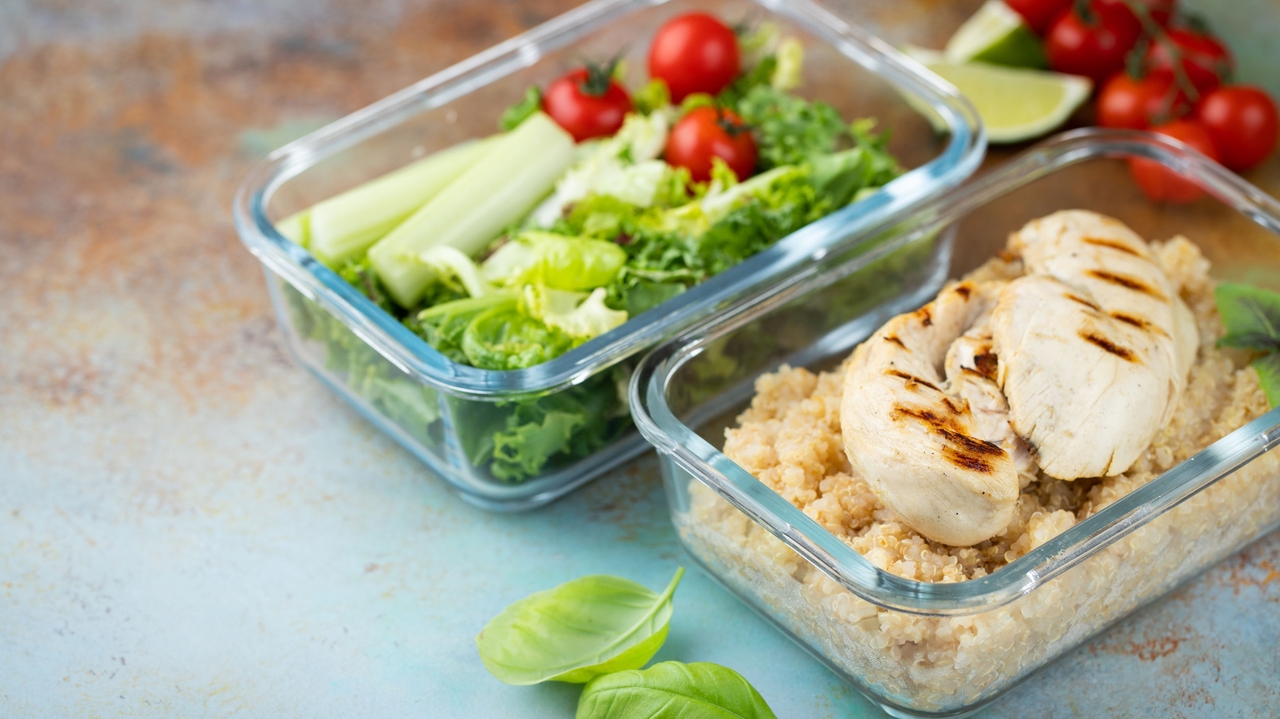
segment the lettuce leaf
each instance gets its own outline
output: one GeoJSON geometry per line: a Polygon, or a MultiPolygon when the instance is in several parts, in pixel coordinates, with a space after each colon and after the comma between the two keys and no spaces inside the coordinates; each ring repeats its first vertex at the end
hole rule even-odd
{"type": "Polygon", "coordinates": [[[629,373],[625,367],[616,366],[583,383],[544,397],[499,406],[507,411],[504,428],[492,434],[492,459],[490,470],[494,477],[507,481],[518,481],[540,475],[554,459],[570,460],[588,456],[605,447],[631,426],[625,388],[629,373]]]}
{"type": "Polygon", "coordinates": [[[462,332],[459,345],[467,363],[480,369],[509,370],[527,368],[550,360],[571,349],[576,343],[573,337],[562,331],[551,327],[520,311],[513,299],[510,304],[502,304],[485,310],[476,315],[462,332]]]}
{"type": "Polygon", "coordinates": [[[835,151],[839,140],[847,135],[847,126],[837,110],[829,104],[818,101],[811,102],[774,87],[766,82],[754,85],[732,105],[744,121],[755,129],[758,151],[758,168],[765,170],[778,166],[801,164],[811,159],[835,151]]]}
{"type": "Polygon", "coordinates": [[[554,289],[583,291],[606,285],[614,278],[626,260],[626,253],[614,243],[585,237],[572,236],[540,231],[525,231],[496,251],[483,263],[482,274],[487,281],[506,286],[525,284],[543,284],[554,289]]]}
{"type": "Polygon", "coordinates": [[[604,287],[598,287],[589,294],[552,289],[541,285],[525,285],[522,308],[531,316],[540,320],[550,328],[564,332],[580,342],[584,342],[607,332],[625,323],[628,317],[627,311],[611,309],[605,305],[606,291],[604,287]]]}
{"type": "Polygon", "coordinates": [[[437,350],[453,361],[470,365],[471,359],[463,345],[465,335],[473,322],[482,314],[491,310],[514,310],[519,301],[514,293],[496,293],[478,298],[465,298],[437,305],[422,311],[405,324],[437,350]]]}

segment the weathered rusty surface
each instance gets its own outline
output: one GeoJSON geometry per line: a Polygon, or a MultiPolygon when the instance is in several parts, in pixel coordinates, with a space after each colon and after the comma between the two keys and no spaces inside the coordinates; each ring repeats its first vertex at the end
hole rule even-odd
{"type": "MultiPolygon", "coordinates": [[[[0,716],[103,716],[571,716],[574,687],[507,688],[486,675],[474,652],[473,636],[490,616],[518,597],[585,573],[612,571],[660,587],[680,560],[651,456],[540,512],[512,518],[469,508],[285,357],[255,261],[238,245],[227,211],[234,188],[256,155],[572,6],[563,0],[488,3],[440,2],[213,3],[151,0],[21,0],[0,7],[0,602],[0,716]]],[[[1270,716],[1280,704],[1280,537],[1273,535],[1039,675],[987,712],[989,716],[1270,716]]],[[[681,586],[673,632],[659,658],[718,661],[743,671],[783,717],[867,716],[867,702],[696,572],[681,586]]],[[[978,3],[846,1],[840,5],[896,40],[939,41],[978,3]]],[[[1257,177],[1274,190],[1279,172],[1274,161],[1257,177]]],[[[1246,71],[1258,73],[1247,48],[1236,47],[1246,71]]]]}

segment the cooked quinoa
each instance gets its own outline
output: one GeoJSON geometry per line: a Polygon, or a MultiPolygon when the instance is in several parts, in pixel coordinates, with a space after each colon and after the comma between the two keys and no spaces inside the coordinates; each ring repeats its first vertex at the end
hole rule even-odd
{"type": "MultiPolygon", "coordinates": [[[[1270,452],[1063,574],[1002,607],[962,616],[922,616],[874,606],[845,589],[698,481],[690,482],[690,510],[675,515],[677,528],[689,549],[741,592],[755,596],[767,610],[850,679],[913,710],[955,710],[987,699],[1032,670],[1280,521],[1280,457],[1270,452]]],[[[1201,343],[1175,416],[1127,473],[1104,479],[1062,481],[1039,475],[1022,488],[1017,516],[1002,533],[974,547],[956,548],[927,540],[898,520],[854,473],[845,455],[839,420],[844,365],[828,373],[786,367],[758,379],[755,399],[726,434],[724,453],[880,569],[907,579],[925,582],[961,582],[993,573],[1267,411],[1268,403],[1245,353],[1214,347],[1224,331],[1216,311],[1208,262],[1192,242],[1178,238],[1151,246],[1154,255],[1197,319],[1201,343]]],[[[994,259],[965,279],[1010,279],[1021,274],[1019,262],[994,259]]]]}
{"type": "MultiPolygon", "coordinates": [[[[880,503],[866,482],[852,473],[841,436],[840,407],[845,366],[819,375],[802,368],[785,368],[759,378],[753,403],[738,419],[738,428],[726,430],[725,454],[878,567],[904,578],[928,582],[953,582],[982,577],[1010,563],[1267,410],[1267,402],[1254,371],[1242,361],[1247,357],[1238,351],[1216,349],[1214,344],[1223,331],[1215,307],[1207,262],[1193,243],[1180,238],[1151,247],[1157,260],[1195,314],[1202,342],[1175,420],[1162,429],[1141,459],[1127,472],[1107,479],[1063,481],[1041,475],[1023,487],[1016,518],[1002,533],[975,546],[958,548],[927,540],[898,519],[880,503]]],[[[967,280],[1010,279],[1020,274],[1018,263],[995,259],[970,275],[967,280]]]]}

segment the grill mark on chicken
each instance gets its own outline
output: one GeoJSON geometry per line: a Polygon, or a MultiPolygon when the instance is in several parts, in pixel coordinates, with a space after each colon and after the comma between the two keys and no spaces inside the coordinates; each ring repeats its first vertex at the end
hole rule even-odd
{"type": "Polygon", "coordinates": [[[982,353],[974,357],[975,368],[980,375],[987,379],[994,380],[997,374],[998,368],[998,356],[992,353],[982,353]]]}
{"type": "Polygon", "coordinates": [[[1096,312],[1100,312],[1101,308],[1097,305],[1089,300],[1081,297],[1072,293],[1063,294],[1065,298],[1085,306],[1096,312]]]}
{"type": "Polygon", "coordinates": [[[948,445],[943,447],[941,454],[943,458],[956,465],[964,469],[985,474],[989,474],[993,473],[994,467],[989,461],[982,457],[967,454],[948,445]]]}
{"type": "Polygon", "coordinates": [[[1147,320],[1143,318],[1121,312],[1113,312],[1109,314],[1113,319],[1133,326],[1143,330],[1148,331],[1167,337],[1168,333],[1163,329],[1147,320]]]}
{"type": "Polygon", "coordinates": [[[967,283],[963,283],[956,286],[953,291],[967,301],[970,297],[972,292],[972,287],[967,283]]]}
{"type": "Polygon", "coordinates": [[[885,374],[897,377],[905,381],[907,389],[915,390],[917,385],[922,385],[939,392],[943,391],[938,386],[924,379],[903,371],[891,368],[886,370],[885,374]]]}
{"type": "Polygon", "coordinates": [[[897,345],[905,350],[907,349],[904,343],[895,335],[886,335],[884,338],[886,341],[891,342],[897,345]]]}
{"type": "Polygon", "coordinates": [[[928,409],[905,407],[901,405],[896,405],[890,415],[891,419],[899,421],[906,417],[912,418],[928,426],[929,430],[939,433],[944,430],[963,435],[961,428],[952,417],[944,417],[928,409]]]}
{"type": "MultiPolygon", "coordinates": [[[[895,420],[901,420],[905,417],[916,419],[925,425],[929,431],[941,437],[948,443],[942,447],[942,456],[948,461],[964,469],[989,474],[994,472],[993,459],[1006,456],[1005,450],[993,443],[969,436],[962,431],[960,426],[951,417],[943,417],[928,409],[905,407],[898,405],[894,409],[890,417],[895,420]]],[[[948,407],[954,411],[954,405],[944,399],[948,407]]]]}
{"type": "Polygon", "coordinates": [[[1108,239],[1085,237],[1082,242],[1090,245],[1109,248],[1134,256],[1143,257],[1140,253],[1122,242],[1108,239]]]}
{"type": "Polygon", "coordinates": [[[1005,455],[1005,450],[996,444],[961,433],[940,428],[936,430],[950,443],[967,452],[974,454],[999,457],[1005,455]]]}
{"type": "Polygon", "coordinates": [[[1139,359],[1133,351],[1129,349],[1116,344],[1109,339],[1103,336],[1093,332],[1085,330],[1078,331],[1078,336],[1087,341],[1099,347],[1105,351],[1133,363],[1139,363],[1139,359]]]}
{"type": "Polygon", "coordinates": [[[962,414],[962,409],[956,406],[949,397],[944,396],[942,399],[943,404],[945,405],[952,414],[962,414]]]}
{"type": "Polygon", "coordinates": [[[918,318],[924,327],[928,327],[932,325],[932,317],[928,306],[927,305],[920,308],[915,312],[915,316],[918,318]]]}
{"type": "Polygon", "coordinates": [[[1100,280],[1107,282],[1138,292],[1145,294],[1165,302],[1169,301],[1161,291],[1138,279],[1102,270],[1087,270],[1088,275],[1100,280]]]}

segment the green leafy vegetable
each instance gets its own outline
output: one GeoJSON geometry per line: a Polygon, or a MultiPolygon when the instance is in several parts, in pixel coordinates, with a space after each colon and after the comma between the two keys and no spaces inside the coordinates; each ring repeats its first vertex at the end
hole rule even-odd
{"type": "Polygon", "coordinates": [[[605,304],[606,292],[605,287],[598,287],[589,294],[549,288],[543,285],[525,285],[523,289],[523,308],[530,316],[540,320],[550,328],[564,332],[576,340],[584,342],[607,332],[625,323],[628,317],[627,311],[609,309],[605,304]]]}
{"type": "Polygon", "coordinates": [[[562,290],[589,290],[608,284],[626,261],[626,253],[614,243],[583,237],[570,236],[540,231],[526,231],[498,249],[483,265],[483,274],[487,281],[508,286],[535,283],[562,290]]]}
{"type": "Polygon", "coordinates": [[[562,331],[548,326],[537,319],[521,312],[514,303],[508,306],[504,304],[485,310],[474,317],[461,334],[461,349],[469,364],[480,369],[509,370],[526,368],[548,361],[572,348],[576,343],[573,337],[562,331]]]}
{"type": "Polygon", "coordinates": [[[481,315],[492,310],[512,310],[518,305],[518,299],[514,293],[486,295],[482,297],[460,299],[436,305],[420,312],[413,321],[405,322],[408,326],[427,341],[430,345],[450,359],[457,362],[470,363],[470,357],[463,347],[464,337],[474,321],[481,315]]]}
{"type": "Polygon", "coordinates": [[[1246,349],[1265,353],[1251,363],[1259,375],[1260,383],[1272,407],[1280,406],[1280,293],[1243,284],[1223,282],[1216,288],[1215,297],[1219,313],[1228,333],[1218,341],[1218,346],[1246,349]]]}
{"type": "Polygon", "coordinates": [[[578,385],[535,399],[497,404],[490,418],[469,408],[461,416],[463,422],[457,428],[462,442],[477,467],[489,463],[491,475],[503,481],[516,482],[539,475],[556,458],[570,460],[588,456],[605,447],[632,427],[625,392],[629,371],[620,365],[597,375],[578,385]]]}
{"type": "Polygon", "coordinates": [[[453,247],[445,246],[437,246],[420,253],[419,260],[433,268],[440,280],[454,280],[463,287],[470,297],[481,297],[497,292],[481,275],[480,269],[469,257],[453,247]]]}
{"type": "Polygon", "coordinates": [[[832,152],[837,149],[837,142],[847,131],[847,126],[834,107],[824,102],[812,102],[765,84],[758,84],[746,92],[735,108],[746,123],[754,127],[758,142],[759,164],[762,169],[803,163],[811,158],[832,152]]]}
{"type": "Polygon", "coordinates": [[[1264,351],[1274,351],[1280,348],[1280,293],[1270,291],[1244,284],[1223,282],[1216,288],[1215,297],[1218,309],[1228,333],[1217,342],[1219,347],[1231,347],[1264,351]]]}
{"type": "Polygon", "coordinates": [[[633,106],[640,112],[646,114],[668,107],[671,103],[669,88],[663,79],[653,78],[643,87],[632,95],[633,106]]]}
{"type": "Polygon", "coordinates": [[[500,128],[504,131],[513,130],[541,108],[542,92],[538,86],[530,86],[520,101],[506,109],[501,116],[499,122],[500,128]]]}
{"type": "Polygon", "coordinates": [[[803,65],[804,51],[800,42],[795,37],[787,37],[780,42],[776,55],[776,66],[770,78],[770,85],[776,89],[787,91],[798,87],[801,83],[801,74],[803,65]]]}
{"type": "Polygon", "coordinates": [[[645,670],[622,671],[599,677],[588,683],[580,697],[575,719],[776,719],[774,714],[758,691],[743,677],[731,669],[711,663],[683,663],[670,661],[657,664],[645,670]]]}
{"type": "Polygon", "coordinates": [[[672,609],[672,597],[684,571],[680,567],[662,595],[632,581],[607,575],[587,576],[530,596],[511,605],[489,622],[477,638],[479,653],[487,669],[502,682],[515,685],[528,685],[550,680],[581,684],[603,674],[642,667],[658,650],[667,636],[672,609]]]}

